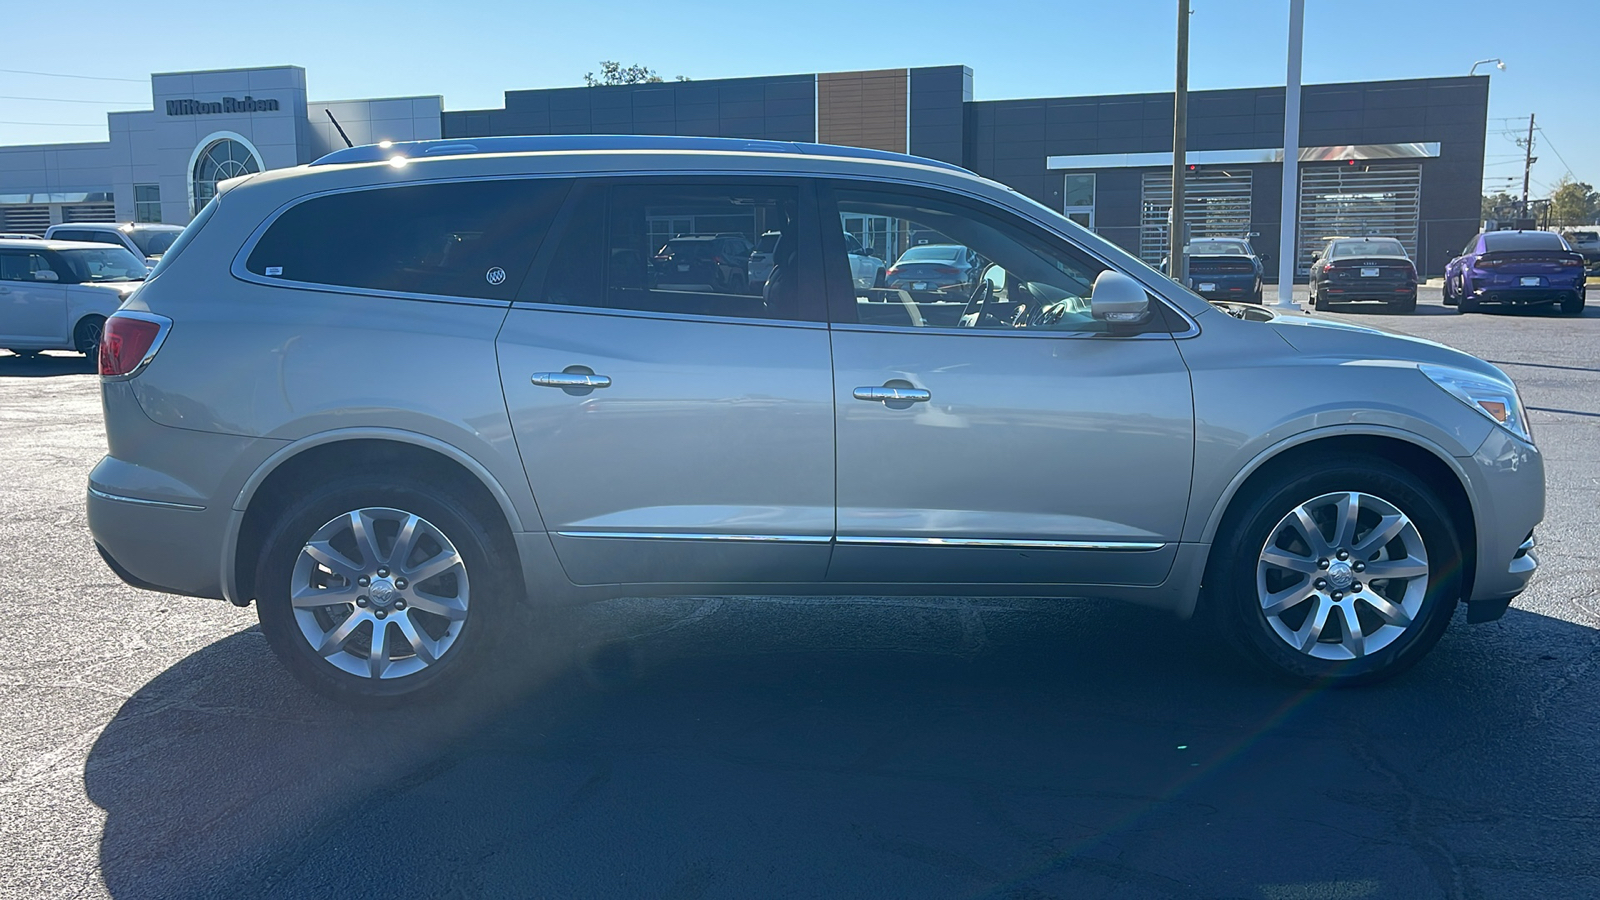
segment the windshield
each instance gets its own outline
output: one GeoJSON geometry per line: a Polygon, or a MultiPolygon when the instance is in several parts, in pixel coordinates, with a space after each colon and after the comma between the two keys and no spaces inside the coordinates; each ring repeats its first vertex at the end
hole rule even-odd
{"type": "Polygon", "coordinates": [[[1563,251],[1568,249],[1559,235],[1549,232],[1490,232],[1483,237],[1486,251],[1515,250],[1554,250],[1563,251]]]}
{"type": "Polygon", "coordinates": [[[103,247],[63,250],[57,251],[60,259],[64,261],[71,272],[73,282],[84,283],[144,280],[149,272],[143,261],[124,248],[109,246],[103,247]]]}
{"type": "Polygon", "coordinates": [[[1246,256],[1251,254],[1249,248],[1243,240],[1206,240],[1190,242],[1185,252],[1191,255],[1237,255],[1246,256]]]}
{"type": "Polygon", "coordinates": [[[181,229],[136,229],[128,233],[134,243],[147,257],[156,257],[164,254],[182,232],[181,229]]]}
{"type": "Polygon", "coordinates": [[[1363,256],[1391,256],[1406,257],[1406,253],[1399,241],[1391,239],[1373,239],[1375,240],[1341,241],[1335,243],[1330,254],[1330,258],[1345,258],[1363,256]]]}

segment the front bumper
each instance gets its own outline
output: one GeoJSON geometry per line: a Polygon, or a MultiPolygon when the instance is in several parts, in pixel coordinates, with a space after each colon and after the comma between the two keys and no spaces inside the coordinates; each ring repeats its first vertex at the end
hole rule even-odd
{"type": "Polygon", "coordinates": [[[1469,603],[1469,615],[1475,622],[1498,617],[1510,600],[1525,590],[1539,564],[1533,534],[1544,513],[1545,497],[1544,465],[1539,450],[1496,427],[1472,457],[1462,460],[1473,502],[1477,536],[1477,557],[1469,603]]]}

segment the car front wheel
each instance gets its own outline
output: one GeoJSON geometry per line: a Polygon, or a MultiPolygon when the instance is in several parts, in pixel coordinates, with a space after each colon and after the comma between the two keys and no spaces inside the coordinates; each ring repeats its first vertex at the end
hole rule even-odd
{"type": "Polygon", "coordinates": [[[1399,674],[1428,652],[1442,633],[1460,596],[1462,553],[1456,531],[1443,504],[1421,479],[1381,458],[1349,456],[1318,472],[1283,476],[1258,493],[1219,531],[1207,583],[1207,609],[1234,645],[1253,661],[1294,680],[1348,684],[1371,683],[1399,674]]]}
{"type": "Polygon", "coordinates": [[[470,669],[484,661],[497,619],[513,604],[510,578],[481,515],[434,487],[373,477],[348,478],[309,495],[280,514],[263,547],[257,570],[257,607],[262,630],[276,654],[296,677],[327,696],[362,705],[385,705],[440,693],[462,682],[470,669]]]}

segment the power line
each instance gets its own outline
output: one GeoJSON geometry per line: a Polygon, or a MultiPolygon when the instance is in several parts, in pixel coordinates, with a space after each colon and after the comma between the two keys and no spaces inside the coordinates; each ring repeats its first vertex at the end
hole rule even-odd
{"type": "Polygon", "coordinates": [[[0,120],[0,124],[9,125],[37,126],[60,127],[89,127],[102,128],[107,127],[106,123],[68,123],[34,122],[18,121],[0,120]]]}
{"type": "Polygon", "coordinates": [[[1537,129],[1540,134],[1544,136],[1546,143],[1555,154],[1567,170],[1567,175],[1576,181],[1576,177],[1572,170],[1560,153],[1554,146],[1544,129],[1542,127],[1537,129]]]}
{"type": "Polygon", "coordinates": [[[87,80],[146,83],[149,79],[140,79],[56,73],[37,71],[8,69],[0,68],[0,73],[29,75],[47,77],[69,78],[87,80]]]}
{"type": "Polygon", "coordinates": [[[4,95],[0,95],[0,99],[9,100],[46,102],[65,102],[70,103],[106,105],[147,103],[147,100],[92,100],[65,98],[35,97],[4,95]]]}

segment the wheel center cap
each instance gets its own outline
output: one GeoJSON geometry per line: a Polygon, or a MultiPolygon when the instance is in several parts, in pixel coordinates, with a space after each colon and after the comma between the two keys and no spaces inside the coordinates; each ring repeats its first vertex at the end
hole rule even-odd
{"type": "Polygon", "coordinates": [[[368,593],[373,603],[381,607],[387,607],[397,596],[398,592],[391,581],[385,577],[371,581],[368,593]]]}
{"type": "Polygon", "coordinates": [[[1331,586],[1341,590],[1349,587],[1354,582],[1354,576],[1352,568],[1346,561],[1335,561],[1329,566],[1326,577],[1331,586]]]}

